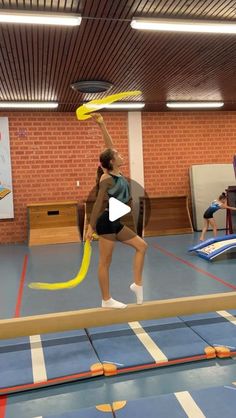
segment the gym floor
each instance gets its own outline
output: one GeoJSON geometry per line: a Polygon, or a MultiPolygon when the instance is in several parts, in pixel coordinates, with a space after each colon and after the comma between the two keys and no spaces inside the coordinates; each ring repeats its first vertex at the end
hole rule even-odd
{"type": "MultiPolygon", "coordinates": [[[[231,384],[236,378],[236,361],[230,358],[201,361],[127,374],[107,378],[101,377],[8,395],[4,418],[30,418],[59,413],[124,399],[129,400],[155,395],[231,384]]],[[[98,243],[92,242],[93,251],[89,271],[85,280],[77,288],[54,292],[33,290],[27,287],[31,281],[66,281],[73,277],[80,267],[83,251],[83,244],[70,244],[42,246],[29,248],[25,245],[0,245],[1,286],[0,301],[0,319],[80,309],[100,306],[100,295],[97,281],[98,243]]],[[[196,295],[236,291],[236,278],[235,274],[236,252],[224,253],[209,263],[186,250],[198,242],[199,233],[191,234],[145,238],[149,246],[146,257],[144,272],[144,300],[154,300],[196,295]]],[[[113,297],[125,303],[135,302],[129,288],[132,278],[132,262],[133,250],[127,246],[117,243],[111,267],[111,292],[113,297]]]]}

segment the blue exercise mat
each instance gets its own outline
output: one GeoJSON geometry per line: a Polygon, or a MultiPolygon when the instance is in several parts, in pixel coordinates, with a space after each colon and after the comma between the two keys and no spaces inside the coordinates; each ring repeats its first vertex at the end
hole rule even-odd
{"type": "Polygon", "coordinates": [[[204,340],[200,337],[178,318],[165,318],[161,319],[145,321],[126,324],[121,324],[103,327],[91,328],[87,330],[89,336],[96,352],[104,368],[104,374],[107,376],[123,373],[174,364],[191,361],[213,358],[216,356],[214,348],[208,346],[204,340]]]}
{"type": "Polygon", "coordinates": [[[145,417],[152,418],[165,418],[169,417],[180,418],[216,418],[220,417],[235,418],[236,404],[236,386],[230,385],[228,386],[216,387],[199,390],[178,392],[174,393],[138,399],[130,401],[118,401],[111,404],[100,405],[93,407],[67,412],[61,414],[47,415],[42,416],[42,418],[121,418],[132,418],[130,417],[141,418],[145,417]]]}
{"type": "Polygon", "coordinates": [[[209,239],[202,242],[192,247],[187,251],[192,252],[196,252],[198,256],[205,259],[209,261],[213,259],[219,255],[231,249],[236,247],[236,234],[230,234],[232,235],[227,235],[209,239]]]}
{"type": "MultiPolygon", "coordinates": [[[[66,412],[61,414],[47,415],[39,416],[41,417],[40,418],[114,418],[111,405],[107,404],[103,405],[99,405],[95,407],[86,408],[74,411],[66,412]],[[102,410],[105,409],[105,411],[102,410]]],[[[39,418],[38,416],[34,418],[39,418]]]]}
{"type": "Polygon", "coordinates": [[[73,330],[73,331],[29,337],[20,338],[9,340],[0,340],[0,394],[4,394],[19,391],[75,380],[87,378],[103,374],[103,368],[84,330],[73,330]]]}
{"type": "Polygon", "coordinates": [[[234,317],[236,314],[236,310],[231,310],[227,312],[222,311],[185,316],[180,317],[188,326],[210,345],[214,347],[216,351],[217,357],[223,358],[224,357],[228,357],[236,355],[236,318],[234,317]],[[235,320],[235,325],[231,322],[235,320]]]}
{"type": "Polygon", "coordinates": [[[114,411],[114,418],[129,418],[131,417],[140,418],[146,417],[151,418],[165,418],[169,417],[180,418],[196,417],[201,418],[215,418],[220,417],[235,418],[236,414],[236,387],[232,385],[227,387],[218,387],[195,391],[188,391],[164,395],[160,395],[156,397],[144,398],[131,401],[127,401],[123,408],[114,411]]]}
{"type": "Polygon", "coordinates": [[[28,337],[24,337],[20,338],[7,340],[0,340],[0,394],[6,393],[3,388],[18,386],[23,386],[27,384],[33,384],[32,367],[30,345],[28,337]]]}

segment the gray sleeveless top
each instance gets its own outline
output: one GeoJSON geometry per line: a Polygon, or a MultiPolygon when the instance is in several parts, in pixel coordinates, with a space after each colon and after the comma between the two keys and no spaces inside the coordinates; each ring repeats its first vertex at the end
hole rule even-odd
{"type": "Polygon", "coordinates": [[[122,176],[117,176],[113,174],[109,173],[112,177],[115,183],[114,186],[107,191],[108,195],[108,198],[113,197],[125,204],[129,202],[131,198],[130,191],[130,189],[128,181],[121,175],[122,176]]]}

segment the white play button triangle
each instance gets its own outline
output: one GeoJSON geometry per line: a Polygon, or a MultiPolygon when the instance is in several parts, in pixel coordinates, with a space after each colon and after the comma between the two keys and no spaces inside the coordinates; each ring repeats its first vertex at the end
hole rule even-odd
{"type": "Polygon", "coordinates": [[[109,220],[113,222],[114,221],[120,218],[131,211],[131,208],[127,205],[121,202],[115,198],[111,197],[109,200],[109,220]]]}

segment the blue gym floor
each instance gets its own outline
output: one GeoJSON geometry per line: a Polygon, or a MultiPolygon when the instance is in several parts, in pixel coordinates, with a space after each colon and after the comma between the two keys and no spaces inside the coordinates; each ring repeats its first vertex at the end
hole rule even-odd
{"type": "MultiPolygon", "coordinates": [[[[230,384],[236,380],[236,360],[230,359],[216,359],[166,367],[106,378],[102,377],[19,393],[8,396],[5,418],[29,418],[69,411],[124,399],[129,400],[161,394],[230,384]]],[[[92,242],[93,251],[90,268],[86,279],[77,287],[73,289],[53,292],[32,290],[26,285],[32,281],[66,281],[73,277],[80,266],[83,248],[81,244],[52,245],[29,248],[25,245],[8,245],[0,246],[1,285],[0,300],[0,319],[6,318],[80,309],[100,306],[100,296],[96,274],[98,257],[97,242],[92,242]],[[20,293],[20,282],[25,285],[20,293]]],[[[198,241],[199,233],[190,234],[151,238],[146,239],[149,245],[146,257],[144,272],[144,292],[145,300],[153,300],[225,292],[236,290],[235,266],[236,262],[236,251],[223,254],[210,263],[186,251],[198,241]]],[[[111,292],[113,297],[126,303],[135,302],[128,286],[132,281],[132,262],[133,250],[125,245],[117,243],[111,269],[111,292]]]]}

